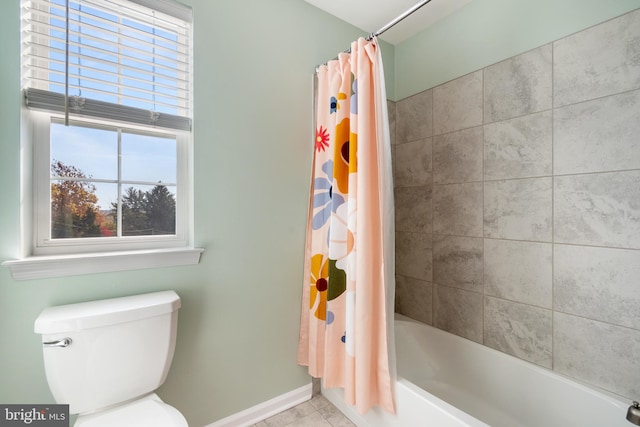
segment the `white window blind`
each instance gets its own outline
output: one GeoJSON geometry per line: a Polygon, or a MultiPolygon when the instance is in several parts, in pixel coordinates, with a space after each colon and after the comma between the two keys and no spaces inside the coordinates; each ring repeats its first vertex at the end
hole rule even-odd
{"type": "Polygon", "coordinates": [[[191,9],[178,3],[168,0],[22,0],[22,84],[28,108],[57,112],[68,110],[68,114],[185,130],[191,130],[191,9]]]}

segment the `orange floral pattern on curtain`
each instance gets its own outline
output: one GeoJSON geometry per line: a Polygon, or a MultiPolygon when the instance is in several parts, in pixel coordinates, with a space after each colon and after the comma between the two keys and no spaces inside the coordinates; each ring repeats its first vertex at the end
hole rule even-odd
{"type": "Polygon", "coordinates": [[[382,203],[386,198],[381,196],[383,174],[379,170],[380,164],[391,159],[379,159],[379,144],[390,143],[380,133],[378,124],[379,110],[375,91],[383,91],[375,77],[380,57],[376,41],[361,39],[352,44],[350,55],[342,52],[337,59],[319,68],[317,75],[316,124],[313,171],[305,260],[305,274],[298,358],[300,365],[308,366],[311,376],[322,378],[324,387],[344,387],[345,400],[362,413],[377,405],[390,412],[394,412],[387,338],[387,304],[394,303],[386,299],[385,286],[394,286],[385,282],[386,272],[383,225],[385,221],[382,203]]]}

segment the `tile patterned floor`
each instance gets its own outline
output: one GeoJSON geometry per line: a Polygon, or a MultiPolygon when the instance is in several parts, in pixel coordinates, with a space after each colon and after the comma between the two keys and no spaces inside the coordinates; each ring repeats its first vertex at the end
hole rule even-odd
{"type": "Polygon", "coordinates": [[[253,427],[355,427],[355,425],[324,397],[318,394],[311,399],[288,410],[275,415],[252,426],[253,427]]]}

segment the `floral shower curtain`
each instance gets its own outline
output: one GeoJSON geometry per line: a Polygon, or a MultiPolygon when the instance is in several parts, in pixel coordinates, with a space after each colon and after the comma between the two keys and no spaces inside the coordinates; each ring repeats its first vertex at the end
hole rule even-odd
{"type": "Polygon", "coordinates": [[[368,41],[362,38],[352,43],[350,53],[341,53],[337,59],[318,68],[315,107],[315,139],[305,260],[305,272],[298,360],[301,365],[308,366],[310,375],[322,378],[324,388],[343,387],[346,401],[362,414],[376,404],[389,412],[394,413],[392,382],[395,368],[395,348],[393,344],[394,249],[393,210],[393,191],[389,134],[382,62],[377,40],[368,41]]]}

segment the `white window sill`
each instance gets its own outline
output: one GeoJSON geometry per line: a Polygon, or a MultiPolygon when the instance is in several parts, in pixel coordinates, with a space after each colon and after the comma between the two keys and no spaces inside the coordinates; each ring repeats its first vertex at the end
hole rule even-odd
{"type": "Polygon", "coordinates": [[[194,265],[199,263],[200,257],[204,250],[203,248],[178,248],[170,249],[112,252],[46,256],[34,256],[21,259],[5,261],[2,266],[8,267],[14,280],[26,280],[76,275],[111,272],[174,266],[194,265]]]}

